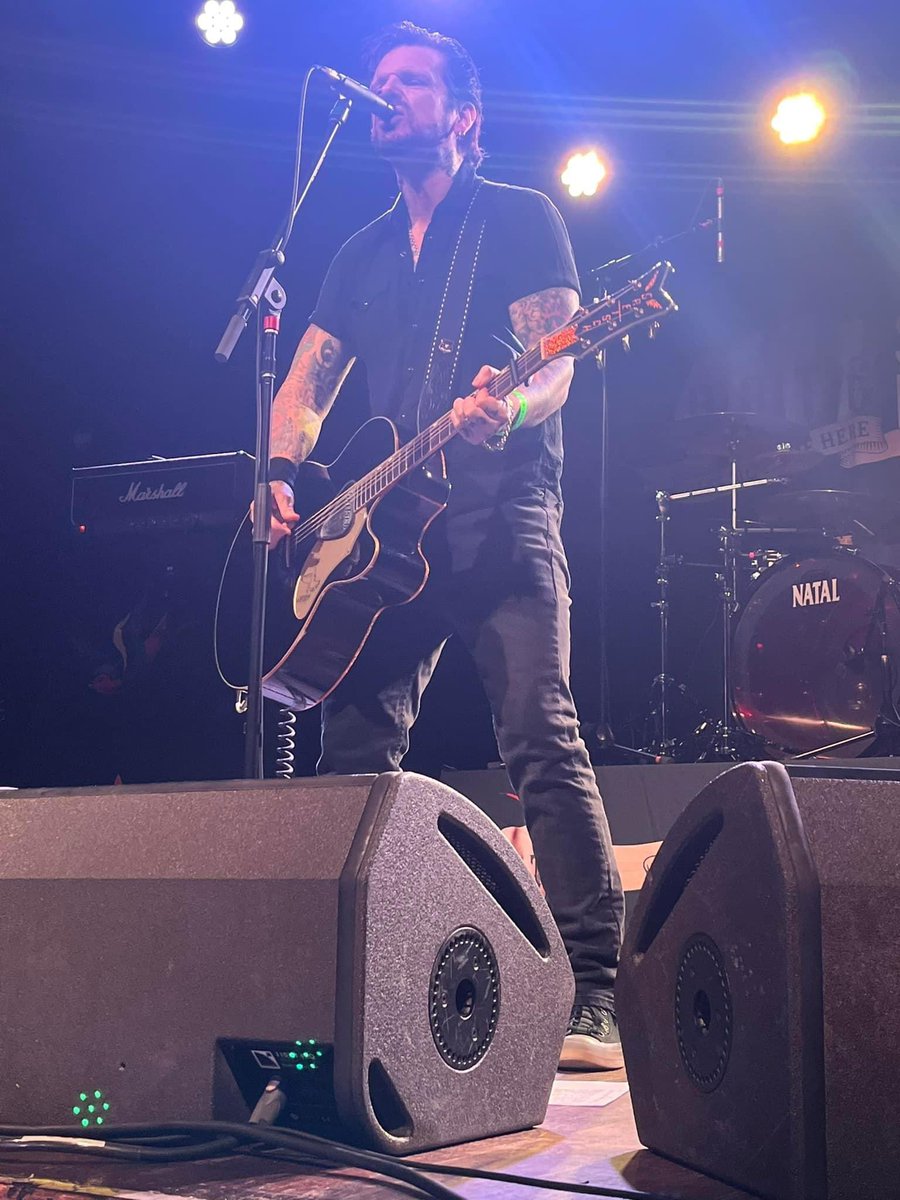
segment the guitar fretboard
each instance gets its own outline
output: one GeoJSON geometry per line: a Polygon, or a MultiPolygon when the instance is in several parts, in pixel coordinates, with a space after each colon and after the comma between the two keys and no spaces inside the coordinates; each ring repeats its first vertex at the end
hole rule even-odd
{"type": "MultiPolygon", "coordinates": [[[[352,503],[354,510],[364,507],[446,445],[457,434],[448,411],[353,485],[344,495],[345,502],[352,503]]],[[[541,347],[537,345],[516,358],[510,365],[497,373],[487,388],[490,395],[496,399],[506,396],[543,365],[541,347]]]]}

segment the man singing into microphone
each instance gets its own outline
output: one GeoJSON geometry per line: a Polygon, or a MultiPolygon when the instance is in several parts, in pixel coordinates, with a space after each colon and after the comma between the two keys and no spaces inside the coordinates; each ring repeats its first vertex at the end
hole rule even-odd
{"type": "Polygon", "coordinates": [[[479,177],[482,92],[473,61],[458,41],[405,22],[386,31],[369,46],[370,88],[393,107],[392,115],[372,117],[372,145],[395,171],[400,193],[393,207],[348,240],[331,264],[313,315],[274,403],[272,442],[273,544],[297,522],[292,485],[354,360],[366,366],[372,412],[395,420],[405,441],[451,406],[458,433],[445,450],[451,490],[447,509],[430,527],[424,547],[432,572],[420,596],[382,615],[347,677],[323,704],[321,773],[363,773],[399,770],[423,693],[447,637],[456,633],[473,658],[491,706],[499,750],[524,810],[546,896],[567,948],[576,981],[576,1001],[560,1065],[578,1069],[614,1068],[623,1064],[612,996],[624,908],[603,807],[578,723],[569,683],[569,578],[560,532],[561,415],[574,369],[568,358],[550,362],[502,401],[485,388],[515,345],[530,347],[570,318],[579,304],[578,282],[569,239],[559,214],[547,197],[535,191],[490,183],[479,177]]]}

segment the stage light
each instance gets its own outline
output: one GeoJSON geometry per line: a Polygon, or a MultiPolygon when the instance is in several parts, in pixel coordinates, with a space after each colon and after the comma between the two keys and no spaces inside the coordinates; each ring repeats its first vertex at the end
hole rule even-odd
{"type": "Polygon", "coordinates": [[[608,174],[608,168],[594,149],[585,153],[577,153],[572,155],[560,177],[561,181],[567,188],[571,197],[586,197],[595,195],[600,185],[608,174]]]}
{"type": "Polygon", "coordinates": [[[233,45],[244,24],[244,18],[237,9],[234,0],[207,0],[203,8],[196,18],[196,24],[206,42],[211,45],[233,45]]]}
{"type": "Polygon", "coordinates": [[[794,145],[812,142],[821,134],[827,119],[825,109],[813,92],[802,92],[783,97],[779,102],[770,124],[784,145],[794,145]]]}

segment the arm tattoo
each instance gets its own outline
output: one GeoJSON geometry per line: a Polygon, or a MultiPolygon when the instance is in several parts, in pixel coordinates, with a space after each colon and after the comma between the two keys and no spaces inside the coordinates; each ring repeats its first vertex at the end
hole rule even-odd
{"type": "Polygon", "coordinates": [[[557,287],[543,290],[523,298],[511,304],[509,310],[513,331],[526,348],[531,348],[544,336],[567,322],[578,308],[578,295],[572,288],[557,287]]]}
{"type": "Polygon", "coordinates": [[[275,398],[272,417],[271,450],[272,457],[283,457],[299,462],[305,460],[314,446],[325,418],[354,360],[340,341],[315,325],[310,325],[300,341],[288,373],[275,398]]]}
{"type": "MultiPolygon", "coordinates": [[[[572,288],[558,287],[543,290],[525,297],[510,305],[509,312],[513,331],[522,343],[529,349],[538,343],[542,337],[566,323],[578,309],[578,295],[572,288]]],[[[528,409],[524,425],[529,426],[538,424],[563,405],[566,399],[574,370],[574,361],[569,357],[562,357],[547,364],[533,375],[527,386],[528,409]]]]}

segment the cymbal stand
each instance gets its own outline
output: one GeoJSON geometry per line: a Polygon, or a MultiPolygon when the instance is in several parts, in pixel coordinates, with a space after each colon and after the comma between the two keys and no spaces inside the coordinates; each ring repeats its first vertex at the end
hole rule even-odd
{"type": "Polygon", "coordinates": [[[731,442],[729,447],[731,464],[731,522],[729,527],[721,527],[719,531],[723,569],[720,577],[723,615],[722,672],[722,717],[713,740],[705,753],[706,758],[718,757],[726,761],[738,760],[737,733],[731,689],[732,673],[732,645],[733,621],[737,608],[738,565],[737,546],[740,536],[737,521],[738,497],[737,464],[737,442],[731,442]]]}
{"type": "Polygon", "coordinates": [[[667,555],[666,530],[669,519],[669,494],[660,489],[656,493],[659,556],[657,566],[658,599],[650,605],[657,611],[659,628],[659,672],[653,681],[653,690],[658,696],[657,704],[651,715],[656,724],[656,739],[648,749],[657,757],[671,757],[676,744],[669,734],[668,688],[675,681],[668,675],[669,641],[668,623],[669,603],[668,596],[670,559],[667,555]]]}
{"type": "Polygon", "coordinates": [[[782,479],[758,479],[738,483],[737,442],[730,442],[729,447],[731,481],[727,484],[672,494],[669,499],[673,501],[727,493],[730,497],[730,523],[719,528],[719,551],[721,558],[721,569],[716,573],[721,590],[722,620],[722,715],[715,727],[713,737],[700,757],[700,761],[740,761],[750,748],[748,744],[755,739],[737,726],[732,699],[732,665],[733,625],[738,606],[738,546],[744,531],[738,522],[738,493],[751,488],[783,483],[782,479]]]}

